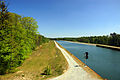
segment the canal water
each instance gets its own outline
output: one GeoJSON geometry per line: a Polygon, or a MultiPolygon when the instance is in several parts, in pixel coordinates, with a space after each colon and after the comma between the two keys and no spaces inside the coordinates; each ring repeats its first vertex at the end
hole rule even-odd
{"type": "Polygon", "coordinates": [[[102,77],[105,78],[107,78],[109,80],[120,80],[120,51],[110,49],[98,47],[90,45],[83,44],[73,43],[65,41],[56,41],[65,48],[75,56],[83,62],[84,62],[84,53],[87,52],[88,52],[88,56],[89,56],[87,61],[87,65],[102,77]]]}

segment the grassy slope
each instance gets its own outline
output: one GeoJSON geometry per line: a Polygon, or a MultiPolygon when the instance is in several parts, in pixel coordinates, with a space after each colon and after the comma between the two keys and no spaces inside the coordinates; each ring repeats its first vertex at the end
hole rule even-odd
{"type": "Polygon", "coordinates": [[[2,79],[3,80],[24,80],[22,79],[29,80],[42,80],[48,78],[57,76],[63,73],[65,69],[66,71],[67,67],[67,62],[64,57],[61,53],[55,46],[54,42],[52,41],[50,42],[45,44],[37,48],[30,57],[26,60],[25,60],[24,64],[20,67],[18,69],[19,71],[18,72],[5,75],[0,76],[0,80],[2,79]],[[42,74],[44,71],[46,66],[47,66],[50,65],[52,69],[52,75],[46,76],[47,75],[42,75],[42,74]]]}

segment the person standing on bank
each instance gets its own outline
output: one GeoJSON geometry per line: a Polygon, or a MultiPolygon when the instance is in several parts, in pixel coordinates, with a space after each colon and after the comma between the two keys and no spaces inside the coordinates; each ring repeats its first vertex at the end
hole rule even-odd
{"type": "Polygon", "coordinates": [[[88,58],[88,52],[85,52],[85,67],[88,67],[86,65],[87,61],[86,61],[88,58]]]}

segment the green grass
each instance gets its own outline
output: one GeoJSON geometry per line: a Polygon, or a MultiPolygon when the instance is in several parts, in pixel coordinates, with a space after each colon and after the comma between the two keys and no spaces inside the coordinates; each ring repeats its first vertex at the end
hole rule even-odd
{"type": "Polygon", "coordinates": [[[46,43],[41,46],[37,48],[36,49],[28,59],[26,59],[22,66],[21,65],[18,69],[17,67],[18,71],[15,73],[9,73],[11,74],[2,75],[0,76],[0,80],[22,80],[24,77],[24,79],[33,80],[45,80],[43,79],[54,77],[59,75],[63,73],[65,69],[66,71],[67,67],[67,62],[59,49],[57,49],[53,41],[48,42],[50,43],[46,43]],[[49,75],[43,75],[44,71],[48,65],[49,66],[51,67],[51,73],[53,74],[49,75]]]}

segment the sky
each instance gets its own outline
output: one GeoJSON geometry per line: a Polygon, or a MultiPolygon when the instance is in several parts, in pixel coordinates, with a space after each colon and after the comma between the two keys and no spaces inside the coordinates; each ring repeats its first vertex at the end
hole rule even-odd
{"type": "Polygon", "coordinates": [[[38,29],[39,33],[45,36],[50,38],[61,37],[74,37],[89,36],[93,36],[108,35],[113,32],[120,33],[120,0],[9,0],[9,4],[8,9],[10,12],[16,13],[23,16],[33,17],[38,23],[39,28],[38,29]]]}

